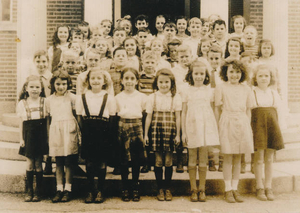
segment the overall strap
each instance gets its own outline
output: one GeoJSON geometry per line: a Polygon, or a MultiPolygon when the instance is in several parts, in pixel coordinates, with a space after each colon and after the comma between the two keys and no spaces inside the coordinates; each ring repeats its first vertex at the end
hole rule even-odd
{"type": "Polygon", "coordinates": [[[170,112],[174,111],[173,110],[173,103],[174,97],[172,97],[171,102],[170,112]]]}
{"type": "Polygon", "coordinates": [[[273,99],[273,101],[272,105],[273,107],[275,103],[275,99],[273,90],[271,90],[272,95],[273,99]]]}
{"type": "Polygon", "coordinates": [[[259,106],[257,99],[256,91],[254,90],[253,89],[254,93],[254,94],[257,106],[259,106]]]}
{"type": "Polygon", "coordinates": [[[154,93],[154,100],[153,107],[153,111],[156,111],[157,110],[156,103],[156,93],[154,93]]]}
{"type": "Polygon", "coordinates": [[[106,104],[108,96],[108,94],[106,93],[103,98],[103,100],[100,112],[99,113],[99,117],[101,117],[102,119],[103,114],[106,104]]]}
{"type": "Polygon", "coordinates": [[[42,96],[40,99],[40,109],[39,110],[40,114],[40,118],[44,118],[44,99],[42,96]]]}
{"type": "Polygon", "coordinates": [[[23,104],[24,104],[27,116],[27,120],[31,120],[31,112],[28,105],[27,100],[23,99],[23,104]]]}
{"type": "Polygon", "coordinates": [[[86,99],[86,98],[85,94],[82,94],[82,100],[85,112],[86,116],[89,117],[90,117],[90,115],[87,104],[86,99]]]}

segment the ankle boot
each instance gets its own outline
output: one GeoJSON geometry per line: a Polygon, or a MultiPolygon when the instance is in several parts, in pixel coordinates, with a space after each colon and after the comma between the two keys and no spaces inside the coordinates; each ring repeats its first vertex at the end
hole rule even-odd
{"type": "Polygon", "coordinates": [[[32,201],[35,202],[39,202],[41,199],[42,183],[43,176],[43,172],[36,172],[36,186],[34,195],[32,201]]]}
{"type": "Polygon", "coordinates": [[[218,169],[216,169],[214,160],[209,160],[209,171],[215,171],[218,169]]]}
{"type": "Polygon", "coordinates": [[[223,172],[223,161],[219,161],[219,166],[218,170],[219,172],[223,172]]]}
{"type": "Polygon", "coordinates": [[[26,175],[27,187],[27,191],[25,197],[25,202],[31,202],[33,197],[33,171],[26,171],[26,175]]]}

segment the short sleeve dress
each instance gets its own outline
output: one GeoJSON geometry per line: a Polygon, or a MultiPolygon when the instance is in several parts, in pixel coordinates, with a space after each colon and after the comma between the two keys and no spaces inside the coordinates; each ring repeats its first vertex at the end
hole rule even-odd
{"type": "Polygon", "coordinates": [[[242,84],[234,85],[228,82],[216,86],[215,92],[215,106],[222,106],[222,113],[219,122],[219,131],[221,150],[222,154],[241,154],[252,153],[254,152],[253,141],[253,136],[249,118],[246,113],[247,108],[253,108],[254,104],[254,97],[252,92],[249,86],[242,84]]]}

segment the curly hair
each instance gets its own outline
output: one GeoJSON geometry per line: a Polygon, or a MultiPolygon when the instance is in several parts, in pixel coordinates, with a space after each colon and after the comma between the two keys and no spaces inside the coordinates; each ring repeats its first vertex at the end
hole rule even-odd
{"type": "Polygon", "coordinates": [[[53,72],[53,76],[52,77],[50,80],[50,85],[51,93],[52,95],[55,91],[56,93],[55,87],[54,85],[56,80],[59,79],[63,80],[67,80],[67,90],[73,89],[72,88],[72,81],[67,71],[61,70],[63,69],[58,69],[53,72]]]}
{"type": "Polygon", "coordinates": [[[189,85],[194,85],[193,72],[195,67],[205,67],[206,69],[205,73],[205,78],[203,82],[204,85],[208,85],[210,82],[210,76],[208,72],[208,64],[204,62],[204,60],[200,58],[196,59],[196,60],[192,62],[191,66],[189,68],[188,72],[185,77],[185,81],[189,83],[189,85]]]}
{"type": "Polygon", "coordinates": [[[171,71],[172,70],[166,69],[168,68],[164,68],[159,70],[158,71],[156,74],[153,84],[153,90],[154,90],[158,91],[159,89],[157,84],[158,78],[161,75],[169,77],[171,81],[171,86],[170,90],[172,95],[172,97],[174,97],[176,93],[176,88],[175,77],[171,71]]]}
{"type": "Polygon", "coordinates": [[[40,81],[40,77],[35,75],[30,75],[30,76],[26,78],[26,82],[24,83],[21,91],[19,96],[19,100],[20,102],[23,98],[24,99],[26,100],[29,96],[28,92],[27,91],[27,87],[29,82],[32,81],[39,81],[41,84],[41,92],[39,96],[42,97],[46,97],[45,94],[44,86],[41,80],[40,81]]]}
{"type": "Polygon", "coordinates": [[[56,46],[59,45],[61,43],[59,38],[58,37],[58,32],[59,28],[61,28],[66,27],[68,30],[68,36],[67,41],[68,43],[71,37],[70,29],[69,26],[65,25],[60,25],[58,26],[57,26],[56,30],[53,36],[52,41],[53,47],[54,49],[58,47],[56,46]]]}
{"type": "Polygon", "coordinates": [[[246,69],[246,68],[241,61],[235,60],[233,60],[229,62],[225,62],[225,63],[221,68],[220,76],[223,81],[227,82],[228,80],[227,72],[229,67],[230,66],[234,67],[232,68],[241,71],[242,76],[241,77],[239,81],[240,84],[248,79],[248,73],[246,69]]]}
{"type": "Polygon", "coordinates": [[[257,73],[261,70],[268,70],[270,73],[270,82],[269,86],[277,84],[276,83],[275,75],[276,69],[276,67],[268,64],[260,64],[256,66],[253,70],[253,76],[251,80],[252,85],[254,86],[258,86],[257,79],[257,73]]]}
{"type": "Polygon", "coordinates": [[[230,57],[229,48],[229,43],[230,41],[234,41],[239,42],[240,48],[239,54],[241,55],[244,51],[244,46],[241,40],[241,38],[237,37],[230,37],[232,38],[228,39],[228,41],[226,45],[225,56],[226,59],[229,55],[230,57]]]}

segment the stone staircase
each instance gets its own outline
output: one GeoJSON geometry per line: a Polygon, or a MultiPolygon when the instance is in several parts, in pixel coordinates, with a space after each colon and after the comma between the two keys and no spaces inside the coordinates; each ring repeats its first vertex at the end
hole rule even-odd
{"type": "MultiPolygon", "coordinates": [[[[11,113],[7,113],[2,116],[2,123],[0,123],[0,192],[20,192],[24,191],[25,157],[18,155],[20,134],[19,131],[19,120],[15,114],[11,113]]],[[[290,114],[288,121],[288,129],[283,131],[283,135],[285,143],[285,149],[278,151],[276,154],[274,166],[274,179],[273,183],[275,192],[281,192],[300,191],[300,114],[290,114]]],[[[207,190],[208,194],[217,194],[222,193],[224,187],[223,184],[223,175],[219,172],[208,172],[207,179],[207,190]]],[[[188,174],[186,171],[182,174],[178,174],[174,172],[173,179],[173,185],[178,195],[189,194],[189,179],[188,174]]],[[[244,193],[255,191],[255,182],[254,175],[250,172],[250,165],[247,165],[247,172],[239,177],[241,178],[239,186],[244,193]]],[[[144,189],[144,194],[155,194],[155,177],[152,171],[146,174],[141,174],[141,185],[144,189]],[[150,186],[148,190],[147,186],[150,186]]],[[[107,187],[113,187],[111,193],[115,194],[113,191],[117,192],[118,187],[120,187],[120,176],[115,176],[111,174],[111,169],[109,169],[107,176],[107,187]]],[[[55,179],[53,175],[45,177],[47,187],[53,191],[55,183],[55,179]]],[[[81,191],[85,181],[85,177],[75,177],[74,184],[74,188],[76,182],[81,183],[77,186],[77,190],[81,191]]],[[[185,151],[184,158],[185,165],[187,165],[187,154],[185,151]]],[[[247,160],[249,163],[249,155],[247,160]]]]}

